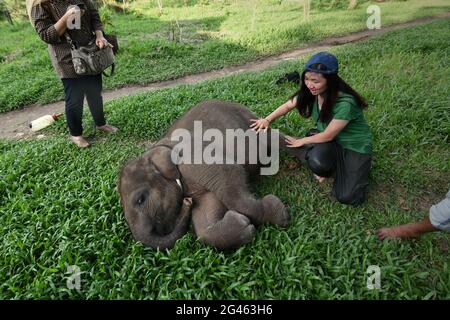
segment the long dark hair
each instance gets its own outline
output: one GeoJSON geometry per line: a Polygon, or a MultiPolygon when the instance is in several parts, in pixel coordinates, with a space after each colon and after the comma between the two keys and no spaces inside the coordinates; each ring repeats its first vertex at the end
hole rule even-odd
{"type": "MultiPolygon", "coordinates": [[[[366,101],[355,90],[336,74],[323,74],[327,82],[327,88],[325,94],[325,98],[319,114],[319,119],[321,122],[328,123],[332,117],[332,109],[337,99],[339,91],[347,93],[354,97],[359,107],[363,109],[368,107],[366,101]]],[[[292,99],[297,96],[296,107],[302,117],[308,118],[311,116],[315,98],[305,84],[305,73],[309,71],[304,71],[301,76],[301,82],[300,89],[289,98],[292,99]]]]}

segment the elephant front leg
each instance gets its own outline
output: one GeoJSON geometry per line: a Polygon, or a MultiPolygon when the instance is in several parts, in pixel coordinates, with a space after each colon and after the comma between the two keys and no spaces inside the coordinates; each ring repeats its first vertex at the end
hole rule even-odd
{"type": "Polygon", "coordinates": [[[200,241],[222,250],[229,249],[236,249],[245,244],[251,242],[255,235],[255,228],[247,217],[233,210],[228,210],[212,192],[208,192],[198,198],[192,210],[192,219],[195,231],[200,241]]]}

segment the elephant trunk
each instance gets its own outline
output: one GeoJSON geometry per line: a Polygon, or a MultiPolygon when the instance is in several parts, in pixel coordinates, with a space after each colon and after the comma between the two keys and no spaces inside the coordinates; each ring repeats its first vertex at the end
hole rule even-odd
{"type": "Polygon", "coordinates": [[[174,228],[172,232],[166,235],[162,236],[152,232],[141,241],[147,246],[154,248],[159,248],[160,250],[169,249],[174,246],[175,242],[184,235],[187,231],[189,226],[190,218],[190,207],[183,206],[180,212],[180,214],[177,220],[174,228]]]}

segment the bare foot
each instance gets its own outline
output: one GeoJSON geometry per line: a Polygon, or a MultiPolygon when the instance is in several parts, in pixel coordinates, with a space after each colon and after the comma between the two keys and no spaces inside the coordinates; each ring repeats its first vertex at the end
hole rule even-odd
{"type": "Polygon", "coordinates": [[[81,136],[70,136],[71,141],[75,143],[78,147],[83,148],[89,147],[91,145],[81,136]]]}
{"type": "Polygon", "coordinates": [[[314,177],[319,183],[323,183],[324,182],[326,178],[325,177],[321,177],[315,174],[314,173],[314,177]]]}
{"type": "Polygon", "coordinates": [[[118,128],[115,127],[111,125],[107,124],[106,124],[102,126],[97,126],[97,129],[101,130],[108,133],[114,133],[118,131],[118,128]]]}
{"type": "Polygon", "coordinates": [[[389,239],[400,238],[415,238],[419,237],[422,233],[417,223],[412,223],[410,224],[406,224],[393,227],[389,228],[382,228],[377,230],[377,235],[380,240],[383,240],[387,238],[389,239]]]}
{"type": "Polygon", "coordinates": [[[262,199],[264,211],[264,219],[263,223],[267,222],[278,225],[283,227],[287,227],[289,223],[289,215],[286,208],[279,198],[273,195],[268,194],[262,199]]]}

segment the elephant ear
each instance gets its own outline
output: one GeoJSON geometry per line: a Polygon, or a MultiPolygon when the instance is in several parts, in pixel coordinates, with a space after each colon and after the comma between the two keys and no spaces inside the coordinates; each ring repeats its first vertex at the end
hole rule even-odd
{"type": "Polygon", "coordinates": [[[171,157],[172,149],[164,145],[159,145],[152,147],[150,158],[150,160],[156,168],[165,178],[170,179],[180,179],[180,175],[177,167],[173,162],[171,157]]]}

